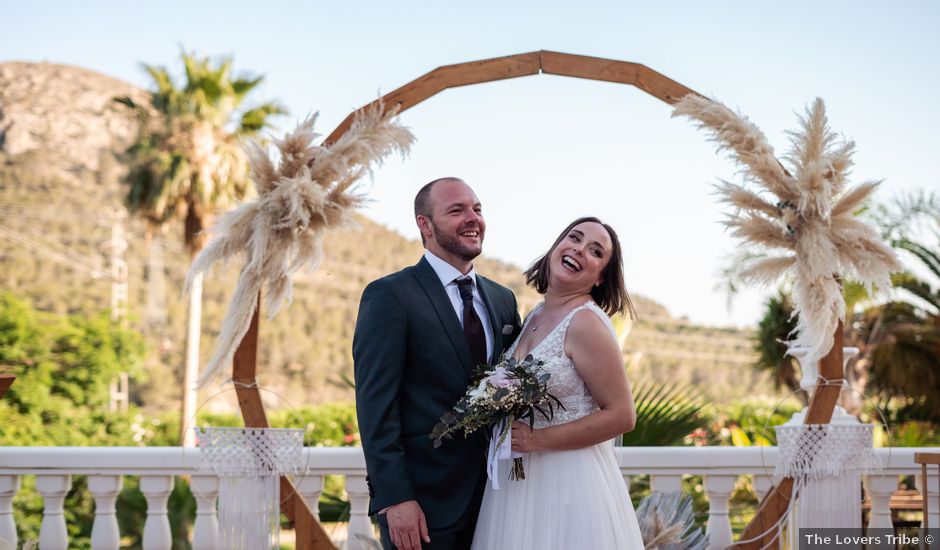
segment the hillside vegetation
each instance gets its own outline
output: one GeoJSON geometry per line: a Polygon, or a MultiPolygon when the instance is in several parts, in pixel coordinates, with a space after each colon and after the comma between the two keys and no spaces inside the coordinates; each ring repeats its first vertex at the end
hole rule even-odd
{"type": "MultiPolygon", "coordinates": [[[[135,121],[110,99],[117,95],[141,96],[143,90],[85,69],[54,64],[0,63],[0,285],[45,311],[93,314],[109,308],[122,280],[113,278],[113,259],[127,261],[128,324],[143,333],[149,343],[146,381],[132,384],[132,399],[151,411],[177,407],[186,305],[179,292],[188,263],[179,226],[148,239],[143,223],[127,217],[123,207],[122,154],[134,133],[135,121]],[[127,238],[126,252],[114,247],[121,233],[127,238]]],[[[353,399],[351,389],[343,380],[352,373],[350,348],[360,293],[368,281],[416,262],[422,251],[421,244],[362,216],[360,230],[334,234],[327,239],[324,262],[319,271],[296,279],[294,303],[273,320],[262,322],[259,356],[259,380],[268,389],[272,407],[353,399]]],[[[754,358],[751,332],[694,325],[674,318],[657,302],[636,296],[641,321],[633,326],[624,348],[632,379],[678,380],[692,385],[712,401],[722,402],[739,396],[773,392],[768,381],[750,367],[754,358]]],[[[202,356],[207,359],[239,267],[232,265],[206,278],[202,356]]],[[[539,297],[522,283],[522,266],[481,258],[477,270],[515,290],[524,309],[531,309],[539,297]]]]}

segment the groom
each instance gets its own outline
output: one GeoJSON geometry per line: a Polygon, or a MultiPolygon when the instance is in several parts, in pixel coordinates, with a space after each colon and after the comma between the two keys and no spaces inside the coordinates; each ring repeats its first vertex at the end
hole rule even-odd
{"type": "Polygon", "coordinates": [[[370,283],[362,295],[353,344],[357,416],[368,473],[371,514],[376,514],[384,549],[469,549],[485,484],[485,441],[481,433],[447,440],[436,450],[429,434],[442,415],[465,393],[474,366],[494,361],[511,344],[521,327],[513,292],[475,273],[472,262],[482,251],[485,225],[479,200],[469,186],[458,178],[443,178],[428,183],[417,194],[414,205],[416,219],[426,251],[418,264],[370,283]]]}

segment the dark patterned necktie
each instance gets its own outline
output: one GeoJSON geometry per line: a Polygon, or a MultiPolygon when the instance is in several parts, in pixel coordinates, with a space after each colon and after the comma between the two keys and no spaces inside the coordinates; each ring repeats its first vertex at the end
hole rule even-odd
{"type": "Polygon", "coordinates": [[[486,340],[483,325],[481,320],[473,306],[472,280],[469,278],[458,278],[456,280],[463,305],[463,326],[464,334],[468,344],[475,364],[486,364],[486,340]]]}

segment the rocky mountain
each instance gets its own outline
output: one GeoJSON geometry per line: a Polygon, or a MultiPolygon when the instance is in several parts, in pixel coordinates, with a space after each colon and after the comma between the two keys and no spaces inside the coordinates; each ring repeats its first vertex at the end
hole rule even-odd
{"type": "MultiPolygon", "coordinates": [[[[108,308],[127,294],[127,321],[145,333],[153,344],[147,380],[133,383],[133,399],[151,409],[172,407],[179,397],[179,374],[184,344],[185,303],[178,291],[189,260],[182,244],[182,224],[149,239],[141,222],[127,216],[123,206],[122,155],[137,133],[134,116],[111,98],[125,94],[146,103],[145,90],[83,68],[55,64],[11,62],[0,64],[0,280],[3,288],[28,298],[40,308],[64,312],[97,312],[108,308]]],[[[415,262],[422,245],[363,217],[359,231],[338,234],[328,239],[322,269],[297,278],[294,304],[274,319],[262,323],[259,364],[260,379],[275,406],[352,398],[344,377],[351,375],[350,346],[359,297],[368,281],[415,262]]],[[[696,326],[674,318],[657,302],[636,296],[641,317],[624,344],[632,378],[688,381],[712,399],[722,400],[747,388],[748,393],[770,391],[770,385],[748,365],[754,358],[748,332],[696,326]]],[[[237,274],[237,265],[215,273],[206,280],[202,355],[207,358],[237,274]]],[[[523,283],[520,267],[482,258],[478,269],[516,291],[524,308],[531,308],[539,297],[523,283]]]]}

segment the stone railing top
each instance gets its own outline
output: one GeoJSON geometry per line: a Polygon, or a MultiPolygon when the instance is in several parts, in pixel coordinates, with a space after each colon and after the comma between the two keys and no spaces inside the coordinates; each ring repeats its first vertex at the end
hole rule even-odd
{"type": "MultiPolygon", "coordinates": [[[[0,450],[0,475],[53,473],[58,471],[79,474],[168,475],[197,472],[199,465],[199,450],[176,447],[5,447],[0,450]]],[[[623,447],[616,450],[621,470],[625,475],[646,474],[662,475],[693,474],[712,475],[757,474],[772,475],[778,452],[776,447],[623,447]]],[[[360,447],[312,447],[305,449],[307,471],[312,474],[362,474],[366,464],[360,447]]],[[[914,461],[914,453],[936,451],[936,448],[896,448],[876,448],[876,452],[889,474],[914,474],[920,471],[914,461]]]]}

